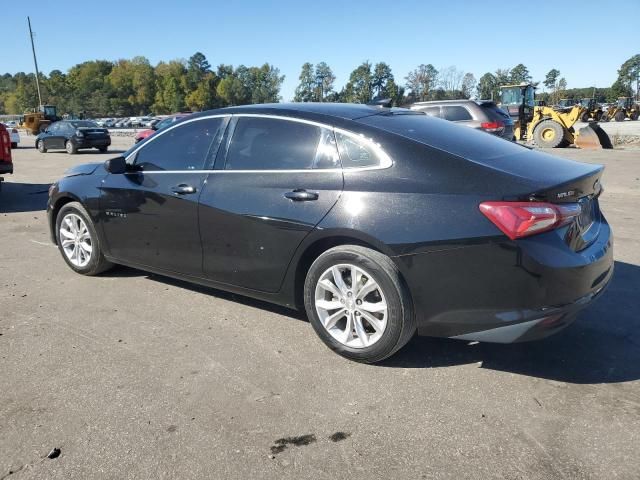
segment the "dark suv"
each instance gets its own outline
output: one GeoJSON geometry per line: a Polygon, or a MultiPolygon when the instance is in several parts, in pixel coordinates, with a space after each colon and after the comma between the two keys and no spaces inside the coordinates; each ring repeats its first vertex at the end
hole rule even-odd
{"type": "Polygon", "coordinates": [[[64,149],[70,154],[74,154],[80,149],[96,148],[101,152],[106,152],[111,143],[111,139],[107,129],[100,127],[95,121],[81,120],[67,120],[56,122],[52,124],[43,132],[36,137],[35,147],[42,153],[46,153],[48,149],[64,149]]]}
{"type": "Polygon", "coordinates": [[[514,140],[514,123],[510,116],[502,110],[492,101],[454,100],[448,100],[444,101],[436,101],[420,102],[413,104],[410,108],[413,110],[423,111],[428,115],[441,118],[458,123],[462,125],[488,132],[500,137],[510,140],[514,140]]]}

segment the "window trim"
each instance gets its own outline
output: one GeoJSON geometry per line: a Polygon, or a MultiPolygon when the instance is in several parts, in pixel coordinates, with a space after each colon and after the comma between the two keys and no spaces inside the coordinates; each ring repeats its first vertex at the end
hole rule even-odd
{"type": "MultiPolygon", "coordinates": [[[[226,127],[227,131],[232,125],[233,118],[244,117],[268,118],[303,123],[330,130],[359,140],[363,140],[372,147],[376,154],[380,159],[380,165],[361,167],[343,167],[327,169],[285,169],[273,170],[269,169],[257,170],[225,170],[228,150],[228,145],[224,145],[223,158],[219,159],[221,146],[225,137],[225,131],[223,133],[214,163],[210,169],[196,170],[165,170],[144,172],[145,174],[180,173],[224,173],[228,174],[239,173],[273,173],[277,174],[288,173],[334,173],[346,171],[351,172],[388,169],[393,165],[393,161],[380,145],[364,135],[328,124],[304,119],[280,115],[253,113],[236,113],[232,114],[216,114],[189,119],[163,129],[130,153],[125,159],[129,164],[129,159],[136,156],[139,150],[176,127],[196,121],[213,118],[230,117],[226,127]],[[218,161],[222,161],[222,168],[216,168],[218,161]]],[[[226,143],[231,141],[235,128],[233,124],[233,130],[226,143]]]]}

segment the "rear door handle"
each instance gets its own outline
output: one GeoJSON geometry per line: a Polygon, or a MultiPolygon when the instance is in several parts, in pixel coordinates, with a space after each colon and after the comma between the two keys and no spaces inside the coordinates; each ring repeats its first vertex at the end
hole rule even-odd
{"type": "Polygon", "coordinates": [[[179,184],[179,185],[172,187],[171,190],[174,193],[180,195],[188,194],[192,194],[196,192],[196,188],[190,185],[184,184],[179,184]]]}
{"type": "Polygon", "coordinates": [[[317,200],[319,196],[317,192],[310,192],[303,189],[296,189],[285,193],[284,196],[289,199],[293,201],[308,201],[317,200]]]}

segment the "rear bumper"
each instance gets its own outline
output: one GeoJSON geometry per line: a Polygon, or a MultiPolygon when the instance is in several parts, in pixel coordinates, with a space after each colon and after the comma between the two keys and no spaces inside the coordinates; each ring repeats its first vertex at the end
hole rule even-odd
{"type": "Polygon", "coordinates": [[[111,145],[111,141],[110,137],[105,137],[101,138],[91,138],[79,139],[75,140],[77,148],[92,148],[109,146],[111,145]]]}
{"type": "Polygon", "coordinates": [[[586,307],[604,291],[613,275],[613,255],[611,230],[603,218],[597,240],[581,252],[572,252],[562,238],[562,232],[554,231],[514,242],[504,238],[474,245],[443,249],[433,252],[394,257],[407,282],[413,298],[418,324],[418,334],[424,335],[503,343],[531,340],[553,334],[571,323],[579,311],[586,307]]]}

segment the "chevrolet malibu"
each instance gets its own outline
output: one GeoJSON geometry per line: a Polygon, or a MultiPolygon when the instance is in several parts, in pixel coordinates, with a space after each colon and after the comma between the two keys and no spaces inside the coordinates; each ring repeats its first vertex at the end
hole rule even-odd
{"type": "Polygon", "coordinates": [[[415,334],[492,342],[513,342],[540,338],[561,330],[606,287],[613,273],[612,233],[598,205],[603,168],[561,159],[414,111],[361,105],[304,103],[234,107],[200,113],[178,122],[103,164],[77,165],[50,188],[47,213],[52,237],[69,267],[79,274],[94,275],[120,264],[241,294],[293,308],[304,309],[316,333],[329,348],[350,359],[370,363],[384,360],[406,344],[415,334]]]}

